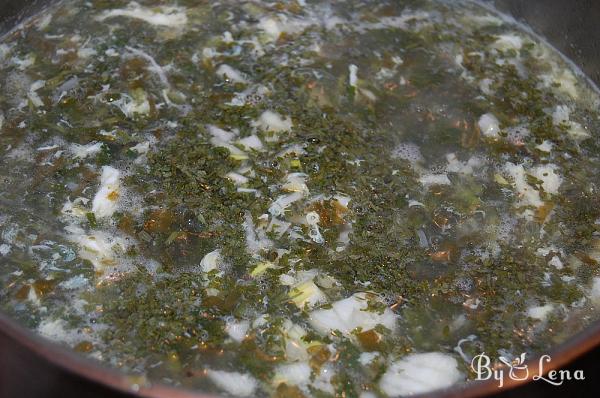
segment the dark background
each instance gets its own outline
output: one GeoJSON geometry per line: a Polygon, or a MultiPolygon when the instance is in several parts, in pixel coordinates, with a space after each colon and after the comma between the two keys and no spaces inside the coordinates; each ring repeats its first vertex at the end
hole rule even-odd
{"type": "Polygon", "coordinates": [[[544,37],[583,70],[583,72],[600,86],[600,26],[598,22],[600,18],[600,1],[594,0],[482,0],[486,3],[494,4],[499,10],[503,11],[528,25],[537,33],[544,37]]]}
{"type": "MultiPolygon", "coordinates": [[[[574,380],[566,381],[560,386],[554,386],[544,381],[540,380],[536,381],[515,389],[506,391],[500,390],[498,394],[494,395],[494,398],[524,398],[540,398],[545,397],[549,398],[592,397],[600,397],[600,378],[596,376],[599,374],[600,368],[598,359],[600,359],[600,348],[595,349],[563,369],[568,369],[573,374],[575,370],[580,369],[584,371],[585,381],[580,381],[574,380]]],[[[534,372],[538,371],[534,367],[534,372]]]]}

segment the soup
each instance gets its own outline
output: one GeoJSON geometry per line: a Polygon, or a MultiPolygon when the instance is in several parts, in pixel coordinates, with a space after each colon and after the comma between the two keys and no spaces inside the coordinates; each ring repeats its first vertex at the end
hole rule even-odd
{"type": "Polygon", "coordinates": [[[478,3],[418,0],[327,2],[75,1],[63,0],[6,35],[0,45],[0,154],[2,187],[0,197],[0,309],[24,325],[91,358],[138,377],[139,383],[157,382],[231,396],[324,397],[335,396],[390,397],[434,390],[474,379],[470,359],[484,351],[496,360],[545,353],[597,319],[600,300],[600,232],[598,101],[596,89],[566,59],[525,28],[478,3]]]}

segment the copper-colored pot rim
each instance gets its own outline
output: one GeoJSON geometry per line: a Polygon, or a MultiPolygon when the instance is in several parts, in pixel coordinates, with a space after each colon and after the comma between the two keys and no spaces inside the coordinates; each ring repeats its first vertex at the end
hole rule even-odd
{"type": "MultiPolygon", "coordinates": [[[[0,313],[0,331],[18,344],[29,350],[34,354],[63,370],[103,386],[135,396],[153,398],[217,398],[216,396],[197,391],[193,391],[149,382],[145,385],[138,385],[139,380],[107,367],[48,340],[21,326],[14,320],[0,313]]],[[[561,369],[583,354],[600,345],[600,322],[599,320],[564,342],[541,354],[548,354],[553,359],[549,362],[544,364],[544,374],[551,370],[561,369]]],[[[524,380],[514,380],[505,375],[502,388],[499,387],[499,381],[494,379],[468,382],[430,393],[414,396],[419,398],[430,397],[437,397],[452,398],[456,397],[467,398],[479,397],[505,391],[530,382],[537,372],[530,372],[529,378],[524,380]]],[[[528,369],[538,370],[539,356],[527,361],[528,369]]]]}
{"type": "Polygon", "coordinates": [[[10,339],[35,355],[62,370],[81,377],[97,384],[111,388],[120,392],[136,396],[152,398],[166,397],[173,398],[217,398],[216,396],[168,386],[158,383],[139,385],[139,378],[131,377],[125,374],[86,357],[58,344],[46,339],[30,330],[20,325],[14,320],[4,314],[0,313],[0,334],[4,334],[10,339]]]}

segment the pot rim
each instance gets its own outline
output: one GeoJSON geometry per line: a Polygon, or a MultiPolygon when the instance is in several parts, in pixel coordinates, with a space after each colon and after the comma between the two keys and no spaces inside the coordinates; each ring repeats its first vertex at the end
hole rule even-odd
{"type": "MultiPolygon", "coordinates": [[[[125,374],[75,352],[68,348],[45,338],[26,328],[4,314],[0,312],[0,332],[35,355],[63,370],[97,384],[111,388],[120,392],[140,397],[153,398],[218,398],[218,396],[198,391],[168,386],[159,382],[153,382],[142,377],[125,374]]],[[[550,370],[559,370],[583,354],[600,345],[600,320],[597,320],[584,329],[560,344],[552,348],[546,353],[536,356],[526,362],[528,369],[538,369],[541,355],[549,355],[552,359],[544,364],[542,375],[534,372],[522,380],[511,379],[505,371],[503,379],[503,387],[499,387],[499,381],[493,378],[477,381],[469,381],[442,389],[413,396],[418,398],[433,397],[453,398],[457,397],[466,398],[473,398],[506,391],[536,380],[535,376],[545,376],[550,370]]]]}

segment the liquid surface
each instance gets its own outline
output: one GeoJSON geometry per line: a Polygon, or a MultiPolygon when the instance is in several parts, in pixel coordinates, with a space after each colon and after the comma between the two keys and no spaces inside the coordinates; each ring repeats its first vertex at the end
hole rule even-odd
{"type": "Polygon", "coordinates": [[[0,308],[26,326],[81,353],[139,378],[140,383],[159,382],[233,396],[324,397],[390,397],[434,390],[472,379],[470,358],[485,351],[494,359],[545,353],[597,319],[600,296],[600,229],[598,95],[554,50],[509,21],[474,3],[433,1],[267,2],[66,1],[62,2],[7,35],[0,46],[0,308]]]}

